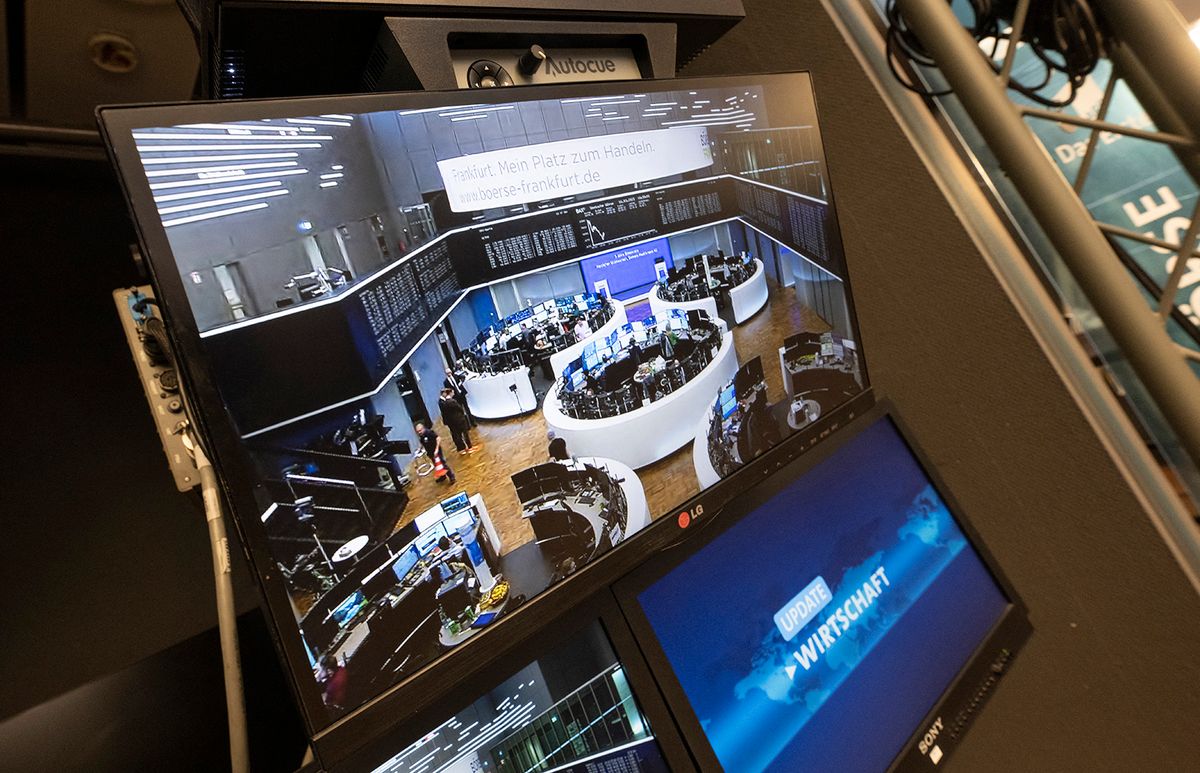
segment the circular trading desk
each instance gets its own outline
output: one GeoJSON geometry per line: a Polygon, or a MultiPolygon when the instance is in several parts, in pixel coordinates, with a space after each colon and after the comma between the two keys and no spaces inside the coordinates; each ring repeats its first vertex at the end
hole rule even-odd
{"type": "Polygon", "coordinates": [[[639,478],[631,467],[615,459],[595,457],[575,457],[574,461],[602,469],[607,469],[613,479],[619,481],[619,485],[626,498],[626,512],[622,539],[627,538],[649,524],[651,516],[643,486],[639,478]]]}
{"type": "Polygon", "coordinates": [[[514,369],[493,374],[481,374],[468,371],[463,383],[467,394],[467,403],[471,414],[477,418],[486,419],[496,419],[520,415],[535,410],[537,406],[537,401],[527,366],[520,366],[514,369]]]}
{"type": "Polygon", "coordinates": [[[754,270],[750,278],[729,290],[729,296],[734,318],[735,324],[740,324],[756,314],[766,303],[768,299],[768,292],[764,264],[756,257],[753,261],[754,270]]]}
{"type": "MultiPolygon", "coordinates": [[[[753,263],[753,272],[749,278],[728,290],[734,324],[740,324],[756,314],[768,301],[768,291],[764,267],[760,259],[754,258],[753,263]]],[[[657,283],[650,294],[649,299],[652,313],[658,315],[671,309],[678,309],[683,311],[696,310],[704,311],[710,318],[718,318],[718,308],[716,297],[712,295],[695,300],[681,301],[670,301],[663,298],[660,294],[664,287],[663,283],[657,283]]]]}
{"type": "Polygon", "coordinates": [[[718,398],[714,398],[709,404],[708,409],[699,419],[695,427],[693,447],[693,466],[702,490],[709,488],[720,481],[721,477],[715,468],[712,461],[709,446],[713,421],[713,411],[715,410],[718,398]]]}
{"type": "Polygon", "coordinates": [[[660,283],[656,283],[649,296],[649,301],[652,314],[656,316],[662,315],[673,309],[684,311],[698,310],[704,312],[708,318],[715,319],[719,317],[717,304],[715,296],[708,296],[697,300],[679,301],[668,301],[661,297],[660,293],[664,286],[660,283]]]}
{"type": "Polygon", "coordinates": [[[587,345],[605,338],[628,322],[627,314],[623,303],[615,299],[609,299],[611,314],[610,318],[601,326],[585,338],[549,356],[551,372],[558,375],[572,361],[579,359],[587,345]]]}
{"type": "Polygon", "coordinates": [[[592,456],[618,460],[634,469],[646,466],[667,456],[693,440],[696,417],[705,415],[714,393],[724,384],[733,378],[738,368],[732,333],[725,330],[717,354],[699,374],[668,395],[626,413],[595,419],[577,419],[562,412],[559,397],[560,382],[548,392],[543,405],[543,414],[550,429],[565,440],[569,452],[578,456],[592,456]]]}

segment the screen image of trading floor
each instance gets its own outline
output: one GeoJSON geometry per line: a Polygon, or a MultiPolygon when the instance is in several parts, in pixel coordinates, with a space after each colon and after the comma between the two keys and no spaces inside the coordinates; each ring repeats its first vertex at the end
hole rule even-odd
{"type": "Polygon", "coordinates": [[[422,730],[420,736],[376,768],[372,773],[455,773],[459,771],[493,771],[527,773],[666,773],[668,768],[649,725],[637,703],[623,670],[598,623],[592,625],[564,646],[526,666],[441,723],[422,730]]]}
{"type": "MultiPolygon", "coordinates": [[[[715,756],[727,771],[883,771],[890,764],[1007,608],[1008,601],[889,419],[883,418],[636,596],[715,756]],[[753,555],[752,567],[727,559],[731,555],[753,555]],[[742,609],[742,615],[713,615],[713,609],[742,609]]],[[[930,750],[935,765],[943,752],[930,750]]]]}
{"type": "Polygon", "coordinates": [[[867,387],[811,91],[806,76],[770,76],[757,83],[689,90],[676,84],[647,84],[647,93],[183,125],[135,130],[134,139],[157,210],[142,215],[163,226],[226,416],[255,466],[257,513],[238,515],[261,535],[288,588],[295,623],[330,711],[349,710],[456,646],[787,437],[827,415],[867,387]]]}

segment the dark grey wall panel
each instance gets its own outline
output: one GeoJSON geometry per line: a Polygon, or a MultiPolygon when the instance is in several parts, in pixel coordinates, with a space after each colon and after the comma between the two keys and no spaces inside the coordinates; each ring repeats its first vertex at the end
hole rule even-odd
{"type": "Polygon", "coordinates": [[[683,74],[694,75],[786,69],[812,70],[835,198],[842,225],[864,346],[874,384],[896,402],[976,526],[1029,605],[1036,631],[953,761],[955,770],[1167,770],[1193,767],[1200,680],[1200,603],[1138,504],[817,0],[746,0],[747,18],[697,59],[683,74]]]}

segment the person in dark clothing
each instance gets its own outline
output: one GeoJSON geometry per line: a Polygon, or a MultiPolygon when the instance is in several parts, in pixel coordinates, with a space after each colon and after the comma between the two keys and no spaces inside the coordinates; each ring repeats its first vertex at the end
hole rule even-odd
{"type": "Polygon", "coordinates": [[[439,480],[444,479],[451,484],[455,483],[456,478],[452,470],[447,463],[441,448],[440,437],[432,428],[428,428],[422,423],[417,423],[415,427],[420,443],[428,455],[431,463],[435,465],[435,471],[439,461],[446,472],[439,480]]]}
{"type": "Polygon", "coordinates": [[[455,398],[454,392],[448,388],[441,391],[439,402],[439,408],[444,422],[450,430],[456,449],[460,453],[471,453],[476,450],[471,441],[469,434],[470,424],[465,410],[455,398]]]}
{"type": "Polygon", "coordinates": [[[463,409],[466,414],[470,428],[477,426],[476,421],[469,409],[465,387],[465,373],[460,370],[452,370],[446,367],[445,371],[446,377],[443,382],[443,387],[452,390],[457,401],[463,409]]]}
{"type": "Polygon", "coordinates": [[[324,700],[327,706],[338,709],[348,706],[346,698],[349,676],[345,666],[341,665],[333,655],[326,655],[321,662],[321,672],[319,676],[319,680],[322,687],[324,700]]]}

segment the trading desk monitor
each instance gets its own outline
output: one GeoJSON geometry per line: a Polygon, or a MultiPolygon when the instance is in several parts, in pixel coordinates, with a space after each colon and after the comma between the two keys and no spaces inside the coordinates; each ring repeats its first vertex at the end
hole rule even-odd
{"type": "Polygon", "coordinates": [[[687,556],[644,566],[621,593],[668,697],[672,698],[704,767],[738,771],[836,771],[932,770],[955,745],[970,718],[1029,631],[1023,609],[993,571],[889,416],[878,411],[836,439],[822,461],[802,460],[803,474],[778,473],[743,507],[732,506],[720,516],[736,522],[698,550],[679,549],[687,556]]]}
{"type": "Polygon", "coordinates": [[[104,109],[100,120],[130,203],[193,404],[268,602],[278,637],[314,733],[459,648],[482,651],[515,609],[625,541],[634,552],[639,531],[714,485],[711,462],[691,458],[694,445],[728,456],[736,439],[708,435],[722,392],[742,364],[761,357],[766,383],[755,425],[769,446],[868,390],[811,87],[805,73],[743,77],[104,109]],[[553,461],[574,470],[532,505],[518,496],[519,473],[553,461]],[[800,332],[845,341],[841,357],[788,358],[784,342],[800,332]],[[668,301],[659,293],[672,269],[694,300],[668,301]],[[571,540],[540,541],[538,530],[556,522],[572,524],[571,540]],[[837,393],[817,375],[838,367],[837,393]]]}
{"type": "Polygon", "coordinates": [[[630,679],[600,624],[595,622],[528,664],[513,663],[509,672],[493,683],[474,684],[475,697],[440,715],[431,715],[391,741],[378,743],[350,768],[371,773],[453,773],[464,771],[587,773],[606,771],[633,773],[668,773],[669,767],[649,721],[633,690],[630,679]]]}

